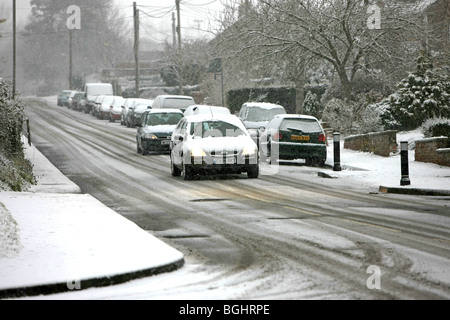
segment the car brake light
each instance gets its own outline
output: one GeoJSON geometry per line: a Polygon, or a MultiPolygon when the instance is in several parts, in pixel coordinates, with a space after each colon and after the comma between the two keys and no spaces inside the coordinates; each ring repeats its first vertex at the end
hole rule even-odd
{"type": "Polygon", "coordinates": [[[320,134],[318,140],[321,142],[326,142],[326,136],[324,134],[320,134]]]}
{"type": "Polygon", "coordinates": [[[281,131],[276,131],[274,135],[273,136],[274,139],[277,140],[281,140],[282,136],[283,135],[279,132],[281,131]]]}

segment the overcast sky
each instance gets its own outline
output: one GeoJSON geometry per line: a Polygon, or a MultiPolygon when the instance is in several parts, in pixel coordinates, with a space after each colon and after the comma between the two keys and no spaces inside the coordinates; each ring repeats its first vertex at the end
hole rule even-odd
{"type": "MultiPolygon", "coordinates": [[[[125,19],[131,23],[133,18],[133,2],[136,2],[140,11],[141,33],[142,37],[149,38],[155,41],[172,40],[172,13],[176,13],[176,4],[175,0],[114,0],[121,11],[125,19]]],[[[207,30],[215,29],[215,19],[219,16],[222,11],[222,0],[181,0],[180,11],[182,32],[181,34],[183,39],[190,39],[200,37],[211,37],[207,30]]],[[[18,26],[25,24],[28,16],[31,12],[30,0],[16,0],[18,26]]],[[[11,22],[10,14],[12,10],[12,6],[13,0],[0,0],[0,18],[6,18],[11,22]]],[[[9,24],[5,23],[1,28],[9,28],[9,24]]],[[[73,0],[75,6],[78,0],[73,0]]]]}

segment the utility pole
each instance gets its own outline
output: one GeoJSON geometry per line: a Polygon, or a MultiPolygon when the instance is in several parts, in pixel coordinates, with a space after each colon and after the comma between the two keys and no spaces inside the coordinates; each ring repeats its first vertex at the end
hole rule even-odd
{"type": "Polygon", "coordinates": [[[176,13],[172,12],[172,26],[173,42],[173,49],[177,48],[176,47],[176,21],[175,14],[176,13]]]}
{"type": "Polygon", "coordinates": [[[137,9],[136,2],[133,3],[134,15],[134,43],[135,65],[135,97],[139,99],[140,81],[139,58],[139,10],[137,9]]]}
{"type": "Polygon", "coordinates": [[[178,23],[177,29],[178,37],[178,47],[181,52],[181,30],[180,13],[180,0],[175,0],[176,2],[177,17],[178,23]]]}
{"type": "Polygon", "coordinates": [[[13,99],[15,98],[16,88],[16,0],[13,0],[13,78],[12,91],[12,95],[13,99]]]}
{"type": "Polygon", "coordinates": [[[180,12],[180,0],[175,0],[176,2],[177,17],[178,23],[177,29],[178,37],[178,53],[179,73],[179,87],[180,93],[181,95],[185,92],[183,92],[182,73],[182,61],[181,50],[182,46],[181,41],[181,31],[180,12]]]}
{"type": "Polygon", "coordinates": [[[73,53],[72,55],[73,49],[72,43],[73,39],[73,30],[69,30],[69,71],[69,89],[72,90],[73,90],[73,53]]]}

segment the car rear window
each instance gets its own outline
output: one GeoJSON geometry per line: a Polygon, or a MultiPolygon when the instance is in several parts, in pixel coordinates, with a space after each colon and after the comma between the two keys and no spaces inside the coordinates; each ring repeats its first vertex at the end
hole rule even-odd
{"type": "Polygon", "coordinates": [[[276,115],[280,114],[284,114],[285,112],[284,110],[280,108],[275,108],[269,109],[265,108],[253,107],[252,108],[248,108],[247,114],[246,121],[254,122],[265,121],[269,121],[276,115]]]}
{"type": "Polygon", "coordinates": [[[191,105],[195,104],[195,102],[194,101],[190,99],[178,98],[166,98],[162,107],[165,108],[186,108],[191,105]]]}
{"type": "Polygon", "coordinates": [[[314,119],[285,119],[281,122],[280,126],[280,130],[286,131],[291,129],[300,130],[304,132],[314,133],[315,132],[322,132],[322,128],[319,122],[314,119]]]}

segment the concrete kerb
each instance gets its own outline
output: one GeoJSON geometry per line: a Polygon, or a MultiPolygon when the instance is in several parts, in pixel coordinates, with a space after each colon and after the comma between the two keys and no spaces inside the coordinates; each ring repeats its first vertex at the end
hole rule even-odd
{"type": "MultiPolygon", "coordinates": [[[[148,277],[160,274],[174,271],[180,268],[184,265],[184,259],[182,259],[173,263],[158,267],[121,274],[89,279],[80,280],[78,286],[84,290],[90,288],[111,286],[142,278],[148,277]]],[[[68,283],[61,283],[47,284],[27,287],[6,289],[4,290],[0,290],[0,299],[17,298],[31,296],[48,295],[72,291],[75,289],[70,289],[68,283]]]]}
{"type": "Polygon", "coordinates": [[[379,192],[386,193],[404,194],[409,195],[415,195],[436,196],[450,196],[450,190],[428,189],[412,188],[392,187],[380,186],[379,188],[379,192]]]}

